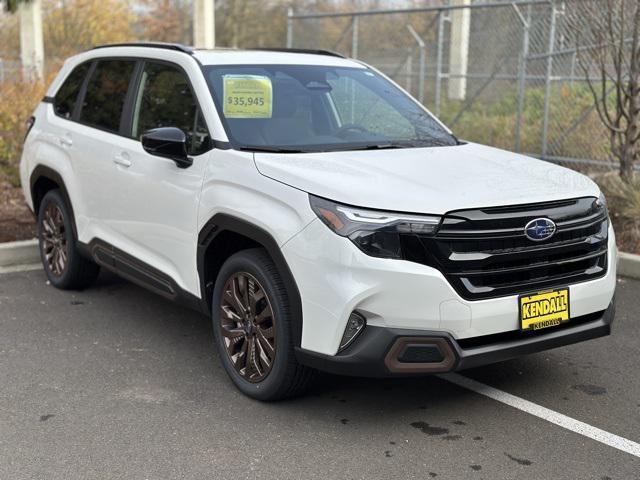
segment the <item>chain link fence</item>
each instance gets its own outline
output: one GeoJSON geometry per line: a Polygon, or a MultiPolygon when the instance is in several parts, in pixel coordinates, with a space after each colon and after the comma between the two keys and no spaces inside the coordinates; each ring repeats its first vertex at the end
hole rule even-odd
{"type": "Polygon", "coordinates": [[[376,10],[336,13],[330,12],[300,13],[290,10],[288,14],[287,45],[294,48],[328,49],[365,61],[391,77],[422,102],[461,138],[525,153],[582,170],[607,170],[618,167],[611,154],[608,134],[599,119],[577,55],[581,46],[576,46],[575,33],[571,26],[571,17],[579,16],[581,0],[531,0],[486,2],[481,0],[434,0],[428,7],[397,10],[376,10]]]}

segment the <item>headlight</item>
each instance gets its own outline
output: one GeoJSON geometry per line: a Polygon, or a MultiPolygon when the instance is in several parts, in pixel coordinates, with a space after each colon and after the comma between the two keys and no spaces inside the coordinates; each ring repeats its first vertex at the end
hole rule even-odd
{"type": "Polygon", "coordinates": [[[407,234],[412,235],[429,236],[435,234],[441,219],[437,216],[421,215],[413,215],[357,208],[340,204],[321,198],[310,195],[310,201],[311,207],[318,217],[332,230],[338,235],[349,238],[364,252],[372,256],[388,258],[403,258],[401,236],[407,234]]]}
{"type": "Polygon", "coordinates": [[[604,210],[604,212],[607,218],[609,218],[608,204],[606,199],[603,193],[601,192],[598,199],[595,202],[595,206],[598,212],[599,211],[604,210]]]}
{"type": "Polygon", "coordinates": [[[597,205],[601,208],[604,207],[602,208],[608,209],[608,206],[607,201],[603,193],[601,192],[597,201],[597,205]]]}

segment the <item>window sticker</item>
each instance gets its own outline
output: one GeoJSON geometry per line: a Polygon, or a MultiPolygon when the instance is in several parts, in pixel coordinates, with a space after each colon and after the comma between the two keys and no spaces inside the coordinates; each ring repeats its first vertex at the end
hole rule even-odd
{"type": "Polygon", "coordinates": [[[226,118],[248,119],[249,118],[272,118],[272,84],[270,79],[265,76],[253,75],[223,75],[223,88],[224,102],[223,113],[226,118]]]}

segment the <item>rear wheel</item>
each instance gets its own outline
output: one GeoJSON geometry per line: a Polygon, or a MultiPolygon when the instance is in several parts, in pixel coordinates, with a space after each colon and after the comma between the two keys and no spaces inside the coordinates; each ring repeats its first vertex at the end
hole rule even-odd
{"type": "Polygon", "coordinates": [[[308,387],[314,371],[299,364],[295,358],[292,331],[292,318],[286,289],[274,263],[263,249],[252,249],[237,253],[227,260],[220,270],[213,293],[213,325],[219,354],[223,365],[234,384],[246,395],[261,400],[276,400],[300,394],[308,387]]]}
{"type": "Polygon", "coordinates": [[[82,289],[92,285],[99,272],[99,266],[93,262],[81,256],[78,251],[73,233],[71,216],[70,211],[59,190],[50,190],[44,197],[40,205],[38,213],[38,232],[41,257],[45,272],[51,284],[60,289],[82,289]]]}

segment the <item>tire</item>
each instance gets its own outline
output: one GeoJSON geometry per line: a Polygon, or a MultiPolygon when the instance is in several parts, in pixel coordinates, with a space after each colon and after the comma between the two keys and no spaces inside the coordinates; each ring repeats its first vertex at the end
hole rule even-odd
{"type": "Polygon", "coordinates": [[[219,355],[224,368],[234,384],[245,395],[261,401],[273,401],[300,395],[307,389],[315,375],[315,371],[298,363],[294,351],[292,323],[302,319],[292,318],[288,296],[282,279],[275,265],[264,249],[259,248],[242,251],[231,256],[223,265],[218,275],[213,292],[212,310],[213,328],[219,355]],[[244,314],[241,309],[243,304],[248,307],[249,313],[244,314]],[[243,291],[248,292],[248,297],[244,298],[243,291]],[[234,299],[232,293],[235,289],[237,294],[234,299]]]}
{"type": "Polygon", "coordinates": [[[100,269],[98,265],[80,255],[74,237],[70,210],[59,190],[55,189],[46,193],[38,209],[38,234],[41,259],[47,277],[51,284],[57,288],[65,290],[72,289],[81,290],[91,285],[97,277],[100,269]]]}

